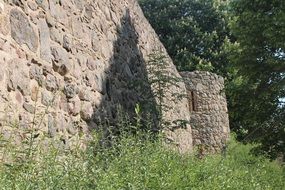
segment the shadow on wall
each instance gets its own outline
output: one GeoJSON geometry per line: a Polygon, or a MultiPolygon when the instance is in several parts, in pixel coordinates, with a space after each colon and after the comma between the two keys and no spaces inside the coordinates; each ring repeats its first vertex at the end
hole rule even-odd
{"type": "MultiPolygon", "coordinates": [[[[121,125],[122,118],[129,118],[130,123],[136,117],[135,110],[136,105],[139,105],[141,109],[141,113],[144,129],[146,129],[147,123],[153,123],[147,127],[153,129],[154,129],[157,116],[155,109],[155,100],[152,93],[150,85],[148,82],[148,76],[145,61],[141,52],[138,47],[138,36],[131,19],[129,10],[126,10],[126,14],[121,19],[121,26],[117,28],[117,39],[113,45],[113,56],[109,61],[111,66],[105,72],[105,80],[103,82],[105,97],[101,102],[100,106],[95,110],[92,122],[94,122],[98,129],[103,129],[106,138],[108,138],[119,133],[119,128],[126,127],[121,125]]],[[[131,129],[123,129],[127,131],[131,129]]]]}

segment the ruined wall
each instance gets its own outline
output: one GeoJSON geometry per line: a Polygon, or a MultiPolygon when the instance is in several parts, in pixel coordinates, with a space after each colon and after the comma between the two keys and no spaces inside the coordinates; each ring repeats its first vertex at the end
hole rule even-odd
{"type": "MultiPolygon", "coordinates": [[[[144,101],[147,95],[151,93],[152,86],[144,85],[144,89],[134,88],[135,81],[145,81],[148,77],[147,60],[150,53],[154,50],[160,49],[168,57],[168,72],[178,77],[179,75],[154,31],[145,18],[136,0],[0,0],[0,126],[5,138],[13,138],[18,142],[25,140],[27,131],[34,130],[36,138],[47,137],[59,137],[63,143],[67,147],[76,142],[82,135],[86,137],[90,129],[98,127],[99,123],[109,122],[110,126],[116,123],[118,105],[132,116],[135,105],[144,101]]],[[[180,128],[174,131],[166,131],[167,135],[176,143],[179,150],[187,153],[192,149],[191,129],[188,125],[184,130],[180,128]]],[[[189,120],[188,104],[186,99],[174,103],[171,99],[167,100],[172,109],[163,114],[170,121],[180,119],[189,120]]],[[[180,82],[179,87],[170,86],[171,91],[185,93],[185,85],[180,82]]],[[[153,96],[151,101],[148,96],[149,104],[157,100],[153,96]]]]}
{"type": "Polygon", "coordinates": [[[221,151],[224,147],[229,137],[229,133],[230,133],[228,116],[227,103],[224,91],[224,79],[218,75],[208,72],[198,71],[193,72],[182,72],[181,74],[186,84],[190,113],[190,121],[192,129],[193,145],[197,147],[201,153],[216,153],[221,151]]]}

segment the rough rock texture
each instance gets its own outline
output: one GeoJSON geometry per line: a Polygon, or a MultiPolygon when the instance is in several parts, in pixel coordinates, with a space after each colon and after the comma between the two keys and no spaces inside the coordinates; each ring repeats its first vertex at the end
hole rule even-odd
{"type": "Polygon", "coordinates": [[[190,121],[192,129],[193,142],[193,146],[196,146],[199,150],[201,154],[212,153],[217,153],[222,151],[225,147],[230,133],[228,116],[227,103],[224,91],[224,79],[221,77],[215,74],[207,72],[200,72],[196,71],[194,72],[182,72],[181,74],[186,84],[187,91],[189,103],[190,115],[190,121]]]}
{"type": "MultiPolygon", "coordinates": [[[[146,101],[151,104],[157,100],[154,96],[149,99],[153,86],[144,84],[144,90],[133,85],[138,81],[147,81],[148,75],[148,55],[155,50],[161,50],[168,58],[168,72],[175,76],[180,77],[154,31],[145,18],[136,0],[5,0],[0,0],[0,121],[1,131],[7,136],[16,131],[15,137],[19,141],[25,140],[26,132],[30,128],[36,131],[38,138],[45,137],[57,137],[62,140],[63,144],[68,147],[77,141],[82,135],[87,136],[90,129],[96,128],[105,123],[115,126],[118,116],[118,108],[133,115],[135,105],[146,101]]],[[[189,152],[192,148],[191,129],[188,124],[185,129],[166,130],[167,137],[171,138],[181,152],[189,152]]],[[[167,100],[171,109],[163,114],[168,121],[183,120],[189,120],[189,110],[187,100],[183,99],[174,103],[169,96],[167,100]]],[[[169,89],[174,93],[178,92],[182,93],[186,92],[184,84],[180,82],[178,87],[172,85],[169,89]]]]}

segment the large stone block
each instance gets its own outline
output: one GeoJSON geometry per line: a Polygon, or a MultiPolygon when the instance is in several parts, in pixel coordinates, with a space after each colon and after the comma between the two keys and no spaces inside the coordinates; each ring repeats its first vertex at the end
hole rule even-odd
{"type": "Polygon", "coordinates": [[[51,60],[50,39],[50,35],[49,28],[47,24],[46,19],[43,18],[39,20],[38,27],[39,25],[40,42],[41,46],[40,47],[40,54],[42,59],[48,62],[52,61],[51,60]]]}
{"type": "Polygon", "coordinates": [[[38,36],[34,29],[29,21],[28,17],[19,9],[17,8],[13,8],[10,12],[11,33],[12,38],[19,44],[22,45],[24,44],[28,46],[31,51],[36,52],[39,44],[38,43],[38,36]]]}

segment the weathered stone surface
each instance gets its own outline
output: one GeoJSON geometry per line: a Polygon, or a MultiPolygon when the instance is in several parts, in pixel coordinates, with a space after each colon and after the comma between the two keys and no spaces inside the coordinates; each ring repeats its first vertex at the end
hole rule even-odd
{"type": "Polygon", "coordinates": [[[96,106],[96,108],[99,108],[102,101],[103,101],[104,97],[104,95],[96,91],[96,93],[95,91],[92,97],[92,100],[91,100],[93,104],[93,106],[96,106]]]}
{"type": "Polygon", "coordinates": [[[0,33],[5,34],[3,35],[8,35],[10,28],[9,21],[8,23],[8,18],[4,15],[0,15],[0,33]]]}
{"type": "Polygon", "coordinates": [[[57,28],[54,27],[50,28],[51,41],[52,40],[60,44],[63,44],[63,36],[60,30],[56,29],[57,28]]]}
{"type": "Polygon", "coordinates": [[[60,63],[68,61],[68,55],[66,51],[61,47],[57,46],[52,46],[51,49],[52,54],[53,58],[54,61],[60,63]]]}
{"type": "Polygon", "coordinates": [[[0,0],[0,15],[4,10],[4,1],[2,0],[0,0]]]}
{"type": "Polygon", "coordinates": [[[57,9],[57,4],[56,0],[50,0],[49,3],[50,11],[52,16],[55,18],[59,17],[60,13],[56,11],[59,11],[58,7],[57,9]]]}
{"type": "Polygon", "coordinates": [[[64,92],[67,98],[72,98],[76,96],[77,95],[79,91],[78,87],[74,84],[70,83],[66,84],[64,88],[64,92]]]}
{"type": "Polygon", "coordinates": [[[15,91],[17,89],[21,91],[23,95],[30,95],[29,77],[28,68],[26,64],[27,63],[17,59],[15,59],[10,62],[9,69],[8,89],[9,90],[15,91]]]}
{"type": "Polygon", "coordinates": [[[10,0],[10,4],[11,3],[19,7],[24,8],[24,5],[22,1],[20,0],[10,0]]]}
{"type": "Polygon", "coordinates": [[[77,79],[77,80],[82,78],[82,73],[83,73],[82,69],[78,63],[76,61],[73,65],[72,72],[71,70],[71,75],[77,79]]]}
{"type": "Polygon", "coordinates": [[[51,60],[50,40],[50,35],[48,26],[45,19],[40,19],[39,22],[38,27],[39,25],[40,42],[40,54],[42,59],[48,62],[52,61],[51,60]]]}
{"type": "Polygon", "coordinates": [[[188,93],[189,106],[191,117],[190,121],[192,126],[193,145],[198,147],[202,150],[199,150],[201,154],[214,153],[220,152],[225,147],[230,134],[226,97],[223,91],[224,89],[224,82],[223,78],[215,74],[207,72],[182,72],[181,74],[185,80],[186,86],[188,93]]]}
{"type": "Polygon", "coordinates": [[[60,97],[59,102],[59,106],[60,110],[65,111],[63,112],[68,112],[69,110],[68,104],[68,100],[66,96],[67,95],[61,94],[60,97]]]}
{"type": "Polygon", "coordinates": [[[56,78],[52,75],[48,74],[46,77],[45,83],[46,85],[46,89],[50,91],[56,91],[58,88],[58,86],[56,78]]]}
{"type": "Polygon", "coordinates": [[[67,61],[62,63],[58,69],[58,71],[57,69],[58,73],[62,75],[63,76],[64,76],[70,73],[71,72],[73,67],[72,66],[71,60],[70,62],[69,60],[67,61]]]}
{"type": "Polygon", "coordinates": [[[49,115],[48,116],[48,135],[51,137],[55,137],[57,133],[55,125],[56,122],[53,116],[51,114],[49,115]]]}
{"type": "Polygon", "coordinates": [[[40,91],[38,83],[36,80],[31,80],[30,84],[31,94],[31,98],[33,101],[37,101],[40,95],[40,91]]]}
{"type": "Polygon", "coordinates": [[[63,37],[63,46],[68,52],[71,51],[73,43],[71,38],[69,36],[65,35],[63,37]]]}
{"type": "Polygon", "coordinates": [[[78,133],[77,126],[78,125],[77,122],[72,122],[69,126],[68,124],[67,131],[68,133],[72,135],[76,135],[78,133]]]}
{"type": "Polygon", "coordinates": [[[69,112],[71,115],[75,116],[79,114],[81,110],[81,102],[78,96],[77,96],[72,99],[70,99],[68,104],[69,112]]]}
{"type": "Polygon", "coordinates": [[[33,52],[37,52],[36,51],[38,47],[38,36],[37,34],[31,25],[27,16],[21,11],[17,8],[13,8],[10,12],[11,33],[11,35],[15,41],[21,45],[24,44],[28,46],[33,52]]]}
{"type": "MultiPolygon", "coordinates": [[[[142,11],[135,0],[98,1],[68,0],[26,0],[6,1],[0,0],[0,76],[0,109],[11,99],[11,108],[22,115],[31,115],[34,110],[32,106],[37,104],[37,112],[46,114],[41,126],[43,133],[48,133],[50,137],[56,137],[62,139],[64,146],[69,146],[71,139],[75,139],[80,130],[88,134],[88,129],[98,125],[99,120],[109,120],[111,125],[117,125],[119,107],[131,117],[135,115],[134,110],[135,105],[144,102],[155,106],[155,97],[148,98],[153,86],[140,87],[133,84],[139,81],[146,81],[149,76],[148,57],[153,51],[160,50],[167,58],[167,73],[180,77],[157,36],[143,15],[142,11]]],[[[187,98],[174,102],[168,93],[166,100],[171,108],[163,114],[164,119],[170,122],[178,120],[190,120],[187,98]]],[[[164,132],[170,136],[178,150],[182,152],[190,152],[192,148],[192,135],[190,124],[183,128],[177,125],[175,130],[164,132]]],[[[167,89],[174,93],[179,92],[186,93],[185,85],[179,82],[178,86],[174,85],[167,89]]],[[[214,109],[220,109],[219,105],[213,105],[214,109]]]]}
{"type": "Polygon", "coordinates": [[[54,94],[49,91],[45,90],[44,90],[41,95],[41,103],[46,106],[51,106],[53,103],[54,98],[54,94]]]}
{"type": "MultiPolygon", "coordinates": [[[[5,73],[4,68],[0,67],[0,85],[2,81],[3,82],[5,78],[5,73]]],[[[0,64],[1,66],[1,62],[0,64]]]]}
{"type": "Polygon", "coordinates": [[[29,75],[30,73],[30,78],[33,79],[35,79],[39,84],[40,85],[42,86],[44,82],[43,70],[42,67],[41,67],[37,65],[32,65],[30,68],[29,75]]]}
{"type": "Polygon", "coordinates": [[[87,68],[92,71],[93,71],[99,66],[96,66],[100,64],[97,60],[97,62],[91,58],[88,58],[87,61],[87,68]]]}
{"type": "Polygon", "coordinates": [[[35,11],[36,11],[38,7],[38,6],[34,1],[30,0],[27,2],[28,7],[32,10],[35,11]]]}
{"type": "MultiPolygon", "coordinates": [[[[47,13],[46,14],[46,20],[49,27],[55,27],[56,23],[54,19],[50,14],[49,12],[47,13]]],[[[52,40],[52,37],[51,38],[52,40]]]]}
{"type": "Polygon", "coordinates": [[[22,93],[16,90],[15,94],[14,92],[16,103],[17,101],[18,105],[22,105],[24,100],[24,98],[22,94],[20,94],[22,93]]]}
{"type": "Polygon", "coordinates": [[[53,67],[54,71],[58,72],[59,73],[63,76],[69,73],[72,69],[72,64],[68,56],[68,53],[62,48],[57,46],[53,46],[51,49],[51,50],[53,57],[53,67]]]}
{"type": "Polygon", "coordinates": [[[45,10],[47,11],[49,8],[48,0],[36,0],[36,2],[38,5],[39,6],[45,10]]]}
{"type": "Polygon", "coordinates": [[[28,112],[32,114],[35,114],[35,108],[32,104],[28,103],[25,102],[23,105],[24,109],[28,112]]]}
{"type": "Polygon", "coordinates": [[[91,103],[89,102],[83,102],[81,106],[81,110],[80,112],[82,119],[86,121],[90,121],[94,112],[93,113],[93,108],[91,103]]]}
{"type": "Polygon", "coordinates": [[[85,101],[89,101],[89,103],[92,99],[92,92],[86,88],[84,88],[79,91],[79,96],[80,100],[85,101]]]}

